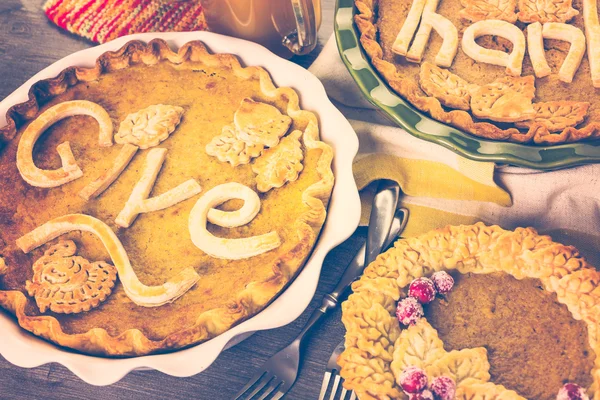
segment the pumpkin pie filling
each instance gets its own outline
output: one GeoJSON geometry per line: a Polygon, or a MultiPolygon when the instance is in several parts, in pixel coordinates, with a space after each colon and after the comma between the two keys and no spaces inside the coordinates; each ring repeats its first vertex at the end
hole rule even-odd
{"type": "Polygon", "coordinates": [[[528,399],[555,399],[559,389],[567,382],[576,382],[585,388],[593,382],[590,373],[594,364],[594,354],[589,345],[587,329],[584,322],[575,320],[564,304],[559,304],[554,293],[546,292],[539,280],[527,278],[519,280],[505,273],[486,274],[454,274],[455,286],[445,297],[432,302],[425,307],[425,317],[437,331],[446,351],[480,347],[487,349],[492,381],[515,391],[528,399]]]}

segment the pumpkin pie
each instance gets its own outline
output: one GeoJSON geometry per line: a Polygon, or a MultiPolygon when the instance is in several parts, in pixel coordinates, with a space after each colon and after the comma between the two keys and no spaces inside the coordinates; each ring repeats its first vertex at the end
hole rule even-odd
{"type": "Polygon", "coordinates": [[[361,279],[353,284],[353,292],[342,306],[342,320],[346,328],[345,349],[338,360],[345,387],[356,392],[360,400],[369,399],[575,399],[598,398],[600,348],[598,340],[598,304],[600,300],[600,273],[583,259],[574,247],[560,244],[530,228],[519,228],[513,231],[479,223],[469,226],[449,226],[417,237],[399,240],[367,267],[361,279]]]}
{"type": "Polygon", "coordinates": [[[243,67],[234,55],[209,53],[201,42],[191,42],[174,51],[162,40],[147,42],[132,41],[116,52],[104,53],[92,68],[69,67],[56,77],[33,84],[28,101],[14,106],[7,113],[8,124],[0,129],[0,303],[23,328],[54,343],[90,354],[117,356],[136,356],[179,349],[211,339],[262,310],[292,281],[307,259],[324,222],[334,179],[331,167],[333,150],[320,140],[317,116],[300,108],[298,95],[290,88],[276,88],[267,71],[259,67],[243,67]]]}
{"type": "Polygon", "coordinates": [[[360,34],[360,42],[373,65],[390,87],[416,108],[437,120],[476,136],[496,140],[547,145],[598,139],[600,135],[600,28],[596,0],[355,0],[356,9],[355,22],[360,34]],[[528,94],[505,88],[511,86],[511,80],[530,79],[532,91],[528,94]]]}

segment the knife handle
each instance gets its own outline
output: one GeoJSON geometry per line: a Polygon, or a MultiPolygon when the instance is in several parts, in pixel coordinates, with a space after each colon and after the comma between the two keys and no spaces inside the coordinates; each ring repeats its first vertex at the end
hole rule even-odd
{"type": "MultiPolygon", "coordinates": [[[[336,306],[339,298],[348,287],[357,279],[361,276],[366,266],[365,263],[366,243],[361,246],[353,260],[349,264],[337,285],[333,291],[325,296],[324,303],[329,299],[330,301],[335,303],[332,307],[336,306]]],[[[405,208],[400,208],[395,212],[388,235],[383,242],[382,249],[385,249],[391,245],[398,237],[404,229],[408,220],[408,210],[405,208]]]]}

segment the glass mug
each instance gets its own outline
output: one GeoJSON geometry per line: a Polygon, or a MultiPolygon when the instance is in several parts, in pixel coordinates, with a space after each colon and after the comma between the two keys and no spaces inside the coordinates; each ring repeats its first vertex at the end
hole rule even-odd
{"type": "Polygon", "coordinates": [[[321,23],[321,7],[320,0],[201,0],[208,26],[211,31],[241,38],[262,44],[278,55],[288,58],[295,54],[303,55],[308,53],[314,49],[317,43],[317,32],[321,23]]]}

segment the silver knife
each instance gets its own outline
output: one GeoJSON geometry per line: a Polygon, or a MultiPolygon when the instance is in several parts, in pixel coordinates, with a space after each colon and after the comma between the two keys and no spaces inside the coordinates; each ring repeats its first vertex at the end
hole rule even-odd
{"type": "Polygon", "coordinates": [[[369,265],[381,252],[390,231],[394,214],[398,204],[400,189],[397,182],[389,180],[382,180],[379,184],[377,191],[372,202],[372,208],[369,223],[366,247],[365,265],[369,265]]]}

